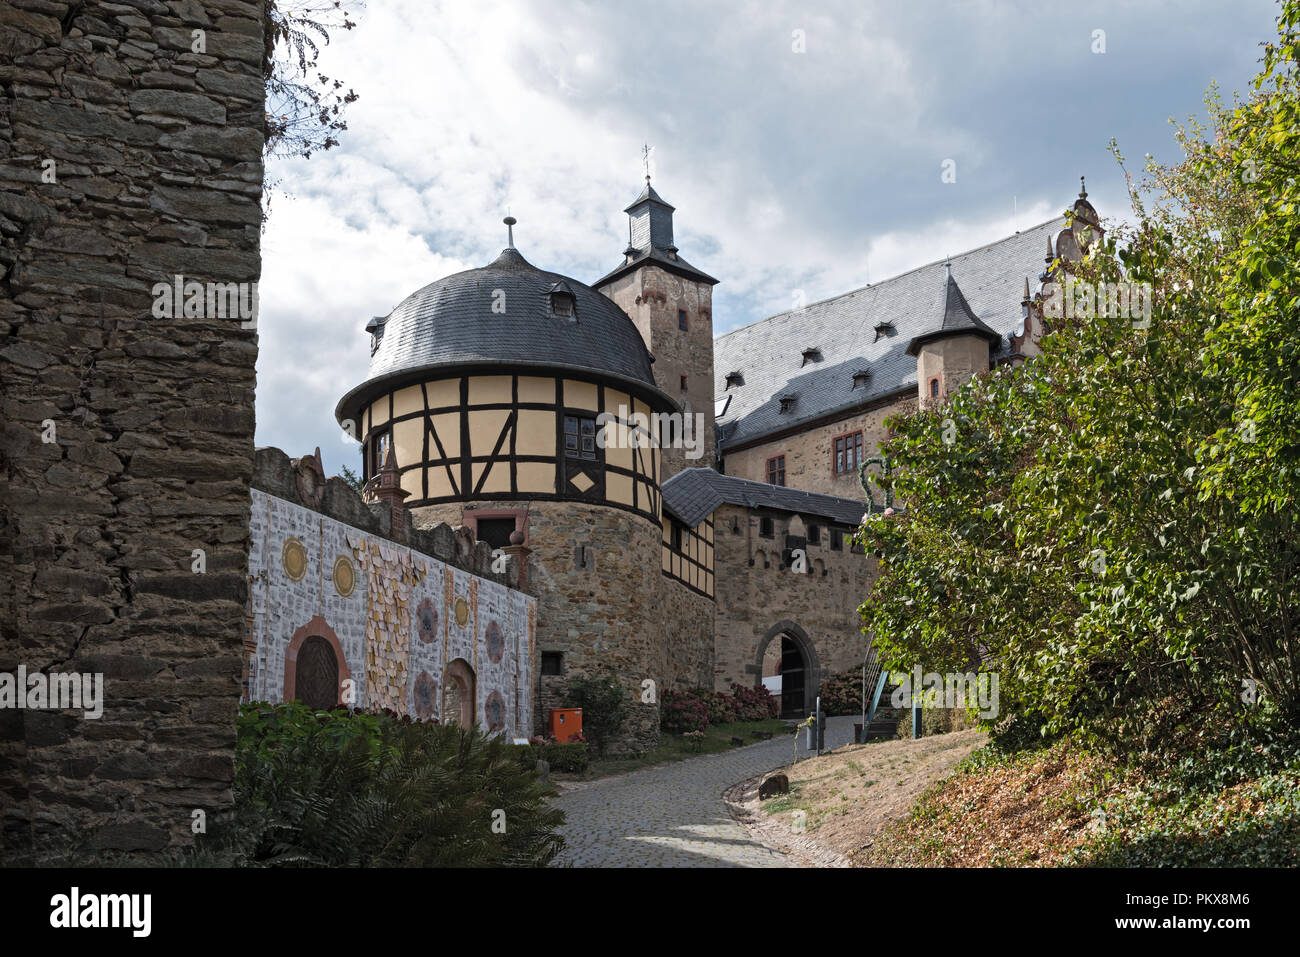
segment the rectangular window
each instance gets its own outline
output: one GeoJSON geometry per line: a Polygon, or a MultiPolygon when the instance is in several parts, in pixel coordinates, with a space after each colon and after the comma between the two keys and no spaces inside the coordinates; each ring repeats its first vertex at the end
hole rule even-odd
{"type": "Polygon", "coordinates": [[[681,391],[685,392],[688,388],[688,379],[686,375],[680,375],[680,387],[681,391]]]}
{"type": "Polygon", "coordinates": [[[488,543],[494,548],[504,548],[510,544],[510,535],[516,530],[516,520],[512,518],[495,518],[493,519],[478,519],[476,523],[477,529],[477,540],[488,543]]]}
{"type": "Polygon", "coordinates": [[[678,325],[680,331],[688,331],[688,319],[686,310],[679,309],[677,313],[678,325]]]}
{"type": "Polygon", "coordinates": [[[541,654],[541,675],[558,676],[562,674],[562,653],[543,651],[541,654]]]}
{"type": "Polygon", "coordinates": [[[387,457],[391,446],[391,432],[388,428],[373,436],[372,443],[372,453],[370,477],[377,475],[382,468],[387,457]]]}
{"type": "Polygon", "coordinates": [[[938,377],[930,378],[929,385],[929,391],[930,397],[935,398],[939,397],[940,391],[940,382],[938,377]]]}
{"type": "Polygon", "coordinates": [[[830,538],[830,548],[834,551],[843,551],[843,544],[844,534],[842,530],[837,528],[832,528],[829,530],[830,538]]]}
{"type": "Polygon", "coordinates": [[[863,461],[863,433],[859,431],[834,438],[833,446],[834,460],[834,470],[837,475],[856,471],[861,465],[863,461]]]}
{"type": "Polygon", "coordinates": [[[814,524],[810,524],[807,529],[807,540],[810,545],[819,545],[821,542],[821,526],[814,524]]]}
{"type": "Polygon", "coordinates": [[[596,461],[596,419],[583,416],[571,416],[565,415],[564,421],[565,455],[570,458],[596,461]]]}
{"type": "Polygon", "coordinates": [[[768,484],[785,486],[785,463],[784,454],[767,459],[767,478],[768,484]]]}
{"type": "Polygon", "coordinates": [[[683,529],[681,525],[674,520],[671,525],[671,549],[677,552],[682,552],[683,542],[683,529]]]}
{"type": "Polygon", "coordinates": [[[765,516],[760,518],[760,536],[766,538],[772,538],[774,535],[774,520],[770,517],[765,516]]]}

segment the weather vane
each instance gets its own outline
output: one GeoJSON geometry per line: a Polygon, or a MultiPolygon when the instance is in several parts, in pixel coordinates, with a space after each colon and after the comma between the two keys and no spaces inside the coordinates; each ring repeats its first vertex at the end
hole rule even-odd
{"type": "Polygon", "coordinates": [[[648,183],[650,180],[650,169],[649,158],[653,148],[649,144],[644,144],[641,151],[643,159],[643,164],[645,173],[645,177],[648,183]]]}

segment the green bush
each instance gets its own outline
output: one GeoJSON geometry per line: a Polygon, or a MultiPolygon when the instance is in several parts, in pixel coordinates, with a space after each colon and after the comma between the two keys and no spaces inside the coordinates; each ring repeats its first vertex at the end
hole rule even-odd
{"type": "Polygon", "coordinates": [[[488,738],[479,730],[417,722],[388,713],[370,714],[339,709],[318,712],[294,703],[244,705],[239,715],[233,812],[204,839],[188,863],[224,866],[423,866],[545,866],[563,848],[563,839],[555,833],[564,816],[545,800],[554,792],[510,755],[510,746],[500,737],[488,738]]]}
{"type": "Polygon", "coordinates": [[[571,706],[582,709],[584,735],[594,743],[599,754],[603,754],[608,744],[620,730],[628,714],[628,691],[613,674],[596,677],[583,677],[571,680],[566,691],[566,697],[571,706]]]}
{"type": "Polygon", "coordinates": [[[519,759],[525,767],[533,768],[538,760],[546,761],[551,771],[578,773],[585,771],[589,765],[590,759],[588,744],[584,742],[560,742],[535,739],[528,746],[518,746],[519,759]]]}
{"type": "Polygon", "coordinates": [[[1145,182],[1133,181],[1133,226],[1113,223],[1069,272],[1055,271],[1077,308],[1051,318],[1033,361],[978,374],[937,407],[890,419],[883,484],[906,508],[890,516],[872,515],[858,537],[879,557],[879,576],[861,609],[885,666],[967,672],[975,661],[1000,674],[1003,712],[1037,711],[1051,733],[1075,733],[1117,755],[1177,760],[1226,727],[1259,740],[1300,727],[1300,631],[1293,623],[1300,600],[1300,448],[1294,425],[1300,417],[1300,215],[1300,175],[1300,0],[1284,0],[1278,20],[1279,36],[1264,49],[1263,68],[1247,98],[1225,107],[1213,94],[1207,101],[1208,127],[1190,123],[1176,132],[1185,157],[1174,166],[1147,160],[1145,182]],[[1139,316],[1093,307],[1097,285],[1145,291],[1139,316]]]}

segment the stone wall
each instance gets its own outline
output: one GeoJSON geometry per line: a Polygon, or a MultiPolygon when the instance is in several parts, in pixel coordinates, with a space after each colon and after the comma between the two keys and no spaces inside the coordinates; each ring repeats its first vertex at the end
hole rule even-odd
{"type": "Polygon", "coordinates": [[[700,458],[687,458],[687,450],[662,437],[661,482],[687,467],[712,467],[716,460],[714,409],[713,331],[710,283],[682,278],[654,265],[646,265],[600,289],[632,318],[654,358],[652,367],[658,387],[692,413],[703,414],[703,440],[692,443],[703,452],[700,458]],[[678,309],[686,310],[688,329],[683,331],[678,328],[678,309]],[[681,388],[681,375],[687,376],[687,390],[681,388]]]}
{"type": "Polygon", "coordinates": [[[216,812],[229,805],[239,685],[253,446],[256,331],[236,318],[155,318],[155,285],[183,277],[203,283],[254,283],[259,277],[263,140],[263,3],[251,0],[79,2],[5,0],[0,6],[0,341],[5,481],[1,671],[102,672],[106,702],[98,721],[74,711],[0,709],[0,804],[4,807],[1,857],[47,857],[57,844],[88,842],[91,849],[154,852],[191,841],[191,811],[216,812]]]}
{"type": "Polygon", "coordinates": [[[939,398],[940,402],[976,375],[988,371],[990,364],[990,354],[988,341],[976,335],[959,335],[936,340],[921,346],[918,352],[918,400],[928,407],[936,403],[930,397],[930,379],[939,378],[939,398]]]}
{"type": "Polygon", "coordinates": [[[798,516],[722,505],[715,514],[715,560],[717,592],[714,687],[726,691],[732,682],[754,687],[761,676],[760,655],[780,634],[784,626],[793,626],[809,643],[823,677],[861,664],[868,646],[857,612],[876,575],[875,557],[853,552],[847,542],[839,552],[830,547],[830,536],[823,530],[820,544],[806,544],[808,571],[805,575],[783,566],[781,554],[788,534],[806,537],[806,527],[798,516]],[[769,539],[760,536],[759,519],[764,513],[774,519],[774,536],[769,539]],[[739,533],[732,530],[733,517],[739,522],[739,533]]]}
{"type": "Polygon", "coordinates": [[[644,517],[621,509],[573,502],[482,501],[423,507],[411,510],[416,524],[424,528],[439,522],[461,524],[466,509],[527,509],[528,590],[537,597],[537,669],[545,652],[562,654],[562,675],[537,677],[535,719],[537,728],[545,728],[550,708],[568,706],[563,689],[576,676],[598,676],[610,669],[624,683],[632,701],[626,736],[613,744],[614,751],[646,750],[658,741],[658,706],[639,702],[643,680],[654,679],[658,688],[666,687],[668,663],[663,652],[671,627],[663,606],[664,580],[661,571],[661,527],[644,517]]]}
{"type": "Polygon", "coordinates": [[[910,391],[903,396],[892,398],[873,407],[832,423],[813,426],[798,433],[739,450],[724,452],[723,470],[726,474],[767,483],[766,465],[769,457],[785,455],[785,484],[790,488],[854,499],[863,499],[857,468],[837,475],[834,470],[833,439],[848,432],[863,431],[863,458],[876,457],[887,434],[883,422],[891,416],[914,411],[917,407],[916,395],[910,391]]]}
{"type": "Polygon", "coordinates": [[[333,647],[339,671],[327,706],[342,703],[374,710],[387,709],[419,719],[461,720],[447,689],[458,658],[473,677],[473,695],[465,699],[473,719],[488,731],[526,737],[532,734],[531,662],[535,640],[535,600],[516,589],[519,565],[507,555],[496,574],[490,548],[472,541],[467,530],[441,524],[422,531],[405,522],[394,522],[390,503],[366,503],[342,478],[323,479],[323,466],[315,455],[291,462],[279,449],[259,449],[253,481],[252,537],[249,563],[250,597],[245,700],[276,702],[297,698],[297,655],[308,638],[321,637],[333,647]]]}

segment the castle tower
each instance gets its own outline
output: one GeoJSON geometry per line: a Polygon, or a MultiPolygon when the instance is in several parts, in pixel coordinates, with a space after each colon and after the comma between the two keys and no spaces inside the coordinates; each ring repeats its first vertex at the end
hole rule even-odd
{"type": "Polygon", "coordinates": [[[992,348],[1002,337],[974,315],[954,278],[949,264],[946,268],[939,323],[937,328],[914,337],[908,345],[907,354],[917,358],[918,402],[924,408],[936,405],[975,375],[990,368],[992,348]]]}
{"type": "MultiPolygon", "coordinates": [[[[613,301],[577,280],[535,267],[514,247],[511,228],[508,245],[492,263],[435,281],[407,297],[386,318],[371,322],[372,350],[368,377],[339,400],[335,418],[363,440],[365,479],[379,478],[377,496],[403,499],[419,529],[443,522],[468,529],[476,539],[508,554],[528,554],[528,582],[537,595],[534,674],[519,676],[519,694],[532,697],[536,727],[544,727],[548,709],[562,705],[571,679],[611,672],[631,691],[648,679],[666,688],[663,647],[663,522],[659,450],[631,436],[629,425],[672,410],[674,399],[655,386],[649,353],[633,322],[613,301]]],[[[615,750],[647,750],[658,741],[658,706],[636,699],[615,750]]],[[[448,671],[438,685],[445,699],[453,675],[448,671]]],[[[471,671],[465,687],[476,688],[471,671]]]]}
{"type": "Polygon", "coordinates": [[[592,285],[623,309],[632,319],[652,355],[655,385],[678,403],[679,410],[692,419],[686,436],[667,432],[661,436],[663,480],[687,467],[713,467],[716,463],[714,412],[713,338],[711,290],[718,281],[680,258],[673,236],[673,208],[652,188],[648,174],[643,191],[625,210],[629,217],[629,241],[622,264],[592,285]]]}

